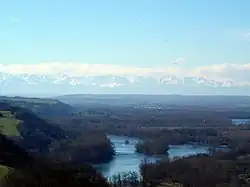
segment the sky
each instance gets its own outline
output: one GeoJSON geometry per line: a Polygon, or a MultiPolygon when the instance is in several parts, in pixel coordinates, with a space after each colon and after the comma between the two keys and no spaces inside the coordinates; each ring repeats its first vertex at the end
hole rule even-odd
{"type": "Polygon", "coordinates": [[[31,73],[36,74],[51,73],[55,71],[67,71],[76,75],[81,75],[86,73],[99,74],[103,73],[112,74],[146,74],[159,72],[179,76],[200,76],[217,79],[237,80],[243,82],[250,83],[250,0],[244,0],[111,0],[21,0],[0,0],[0,62],[2,70],[14,73],[31,73]]]}

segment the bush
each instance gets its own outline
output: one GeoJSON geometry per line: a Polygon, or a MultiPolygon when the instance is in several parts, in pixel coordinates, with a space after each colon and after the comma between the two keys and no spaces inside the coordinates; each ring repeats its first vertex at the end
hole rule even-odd
{"type": "Polygon", "coordinates": [[[141,153],[148,155],[164,155],[168,154],[169,147],[167,143],[161,138],[153,140],[145,140],[137,143],[136,146],[136,152],[141,153]]]}
{"type": "Polygon", "coordinates": [[[34,165],[27,169],[24,169],[19,171],[15,170],[11,171],[3,181],[3,187],[17,187],[15,186],[22,187],[84,187],[82,186],[91,187],[109,187],[109,185],[105,178],[94,169],[88,165],[75,166],[71,164],[63,163],[40,163],[35,165],[34,165]]]}

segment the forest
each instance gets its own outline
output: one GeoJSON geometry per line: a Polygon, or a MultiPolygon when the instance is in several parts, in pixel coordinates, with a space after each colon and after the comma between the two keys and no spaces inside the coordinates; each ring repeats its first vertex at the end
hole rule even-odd
{"type": "Polygon", "coordinates": [[[195,187],[230,187],[241,187],[250,186],[250,124],[238,125],[233,125],[231,119],[249,119],[250,111],[248,106],[210,106],[164,105],[160,107],[143,107],[95,105],[71,105],[65,104],[69,109],[66,116],[64,107],[61,113],[58,107],[51,104],[50,113],[43,113],[48,106],[47,102],[41,100],[33,102],[25,100],[19,101],[23,105],[13,104],[13,99],[10,103],[5,100],[0,105],[0,119],[1,141],[0,164],[9,171],[0,179],[1,186],[8,187],[17,186],[24,187],[67,186],[73,186],[147,187],[174,186],[195,187]],[[112,176],[108,179],[90,165],[94,163],[103,163],[111,161],[115,154],[115,149],[106,134],[131,136],[141,139],[136,146],[136,152],[151,155],[160,155],[166,153],[170,145],[193,144],[206,145],[210,147],[210,153],[197,155],[181,158],[168,159],[167,157],[153,164],[144,159],[140,166],[140,173],[129,172],[112,176]],[[226,147],[230,150],[226,152],[217,149],[220,145],[226,147]],[[52,113],[55,106],[56,113],[52,113]]]}

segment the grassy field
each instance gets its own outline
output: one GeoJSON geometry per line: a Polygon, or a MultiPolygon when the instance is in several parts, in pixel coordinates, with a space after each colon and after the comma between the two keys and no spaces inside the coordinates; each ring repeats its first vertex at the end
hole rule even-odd
{"type": "Polygon", "coordinates": [[[0,165],[0,181],[6,174],[7,176],[8,170],[9,172],[9,168],[6,166],[0,165]]]}
{"type": "Polygon", "coordinates": [[[20,122],[16,119],[14,117],[9,111],[0,111],[1,114],[2,112],[3,117],[0,117],[0,133],[1,133],[7,136],[19,136],[19,132],[17,128],[19,123],[20,122]]]}
{"type": "MultiPolygon", "coordinates": [[[[10,111],[0,111],[0,112],[3,116],[4,117],[0,117],[0,132],[8,136],[18,136],[19,134],[18,129],[17,131],[18,120],[14,118],[14,117],[10,111]]],[[[9,169],[7,166],[0,165],[0,181],[8,173],[9,169]]]]}

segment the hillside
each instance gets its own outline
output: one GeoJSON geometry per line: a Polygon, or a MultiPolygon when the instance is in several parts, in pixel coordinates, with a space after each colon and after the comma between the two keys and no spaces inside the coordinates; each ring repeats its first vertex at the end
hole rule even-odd
{"type": "Polygon", "coordinates": [[[58,100],[53,99],[41,98],[36,98],[16,97],[9,97],[1,96],[0,98],[0,102],[9,104],[10,105],[19,107],[26,108],[30,110],[36,114],[42,116],[54,116],[52,117],[59,116],[70,116],[75,112],[75,108],[58,100]]]}
{"type": "MultiPolygon", "coordinates": [[[[5,136],[1,134],[0,135],[0,165],[4,165],[5,166],[18,168],[23,166],[32,160],[32,157],[28,155],[28,154],[25,150],[20,147],[12,140],[5,136]]],[[[5,170],[7,168],[3,167],[2,166],[1,170],[5,170]]]]}
{"type": "Polygon", "coordinates": [[[54,161],[39,157],[29,156],[25,150],[16,145],[14,141],[1,134],[0,135],[0,186],[8,187],[15,186],[25,187],[30,186],[34,187],[37,186],[41,187],[42,186],[92,186],[109,187],[108,183],[103,176],[88,164],[75,165],[67,162],[54,162],[54,161]]]}
{"type": "Polygon", "coordinates": [[[33,158],[30,156],[28,154],[25,150],[21,148],[12,140],[6,137],[5,135],[1,134],[0,135],[0,183],[2,178],[3,179],[5,175],[7,175],[9,171],[13,168],[15,168],[17,169],[25,167],[25,166],[33,161],[33,158]]]}
{"type": "Polygon", "coordinates": [[[19,136],[19,132],[17,128],[19,123],[20,123],[19,120],[16,119],[11,112],[12,111],[0,111],[0,132],[5,135],[8,136],[19,136]]]}
{"type": "Polygon", "coordinates": [[[65,138],[67,133],[60,128],[46,122],[41,118],[39,117],[33,112],[28,109],[25,109],[20,107],[12,106],[6,103],[0,103],[0,130],[2,134],[15,140],[19,145],[28,150],[34,152],[47,152],[49,145],[52,141],[57,141],[65,138]]]}
{"type": "Polygon", "coordinates": [[[7,103],[0,103],[0,184],[1,182],[1,178],[12,173],[12,169],[25,171],[29,165],[35,163],[39,163],[44,159],[53,162],[55,161],[59,163],[63,162],[67,162],[81,164],[96,162],[110,161],[115,153],[109,140],[104,133],[88,133],[80,135],[73,135],[74,133],[64,130],[52,123],[46,121],[27,108],[23,108],[11,105],[7,103]]]}
{"type": "Polygon", "coordinates": [[[111,160],[114,154],[114,151],[110,141],[104,133],[95,133],[87,132],[83,133],[79,128],[77,133],[73,128],[62,129],[60,124],[57,124],[51,121],[46,121],[28,109],[9,105],[10,104],[4,103],[0,103],[0,123],[0,130],[2,134],[15,141],[18,145],[34,155],[50,157],[67,160],[71,157],[74,161],[79,162],[100,162],[107,161],[111,160]],[[78,153],[83,152],[80,154],[78,153]]]}
{"type": "Polygon", "coordinates": [[[6,175],[8,174],[9,168],[7,166],[1,165],[0,166],[0,180],[6,175]]]}

